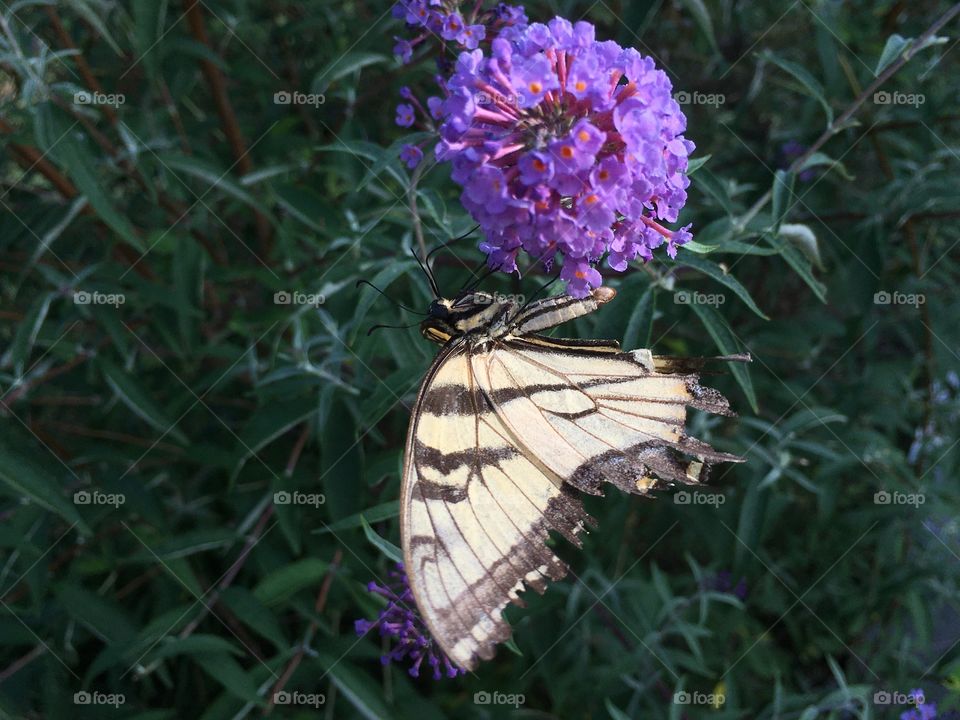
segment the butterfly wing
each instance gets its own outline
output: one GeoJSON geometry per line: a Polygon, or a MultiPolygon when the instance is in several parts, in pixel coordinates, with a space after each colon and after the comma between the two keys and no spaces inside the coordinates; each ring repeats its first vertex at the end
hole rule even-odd
{"type": "Polygon", "coordinates": [[[474,376],[505,427],[529,455],[572,486],[592,494],[600,494],[606,481],[629,493],[645,493],[663,483],[694,483],[702,481],[711,462],[742,461],[740,457],[719,452],[704,443],[686,435],[684,427],[687,406],[727,415],[731,414],[727,401],[717,392],[699,385],[697,374],[680,371],[682,363],[654,357],[647,351],[620,352],[609,344],[583,344],[533,335],[499,341],[489,352],[470,356],[474,376]]]}
{"type": "Polygon", "coordinates": [[[441,350],[421,388],[408,435],[401,493],[401,536],[405,566],[416,603],[434,638],[457,665],[472,670],[480,660],[493,657],[495,645],[509,638],[511,631],[502,614],[507,603],[524,604],[517,593],[529,586],[542,593],[548,579],[558,580],[566,574],[566,567],[546,545],[549,530],[554,530],[579,546],[579,534],[590,519],[575,492],[558,477],[525,453],[494,409],[473,374],[473,346],[457,340],[441,350]]]}

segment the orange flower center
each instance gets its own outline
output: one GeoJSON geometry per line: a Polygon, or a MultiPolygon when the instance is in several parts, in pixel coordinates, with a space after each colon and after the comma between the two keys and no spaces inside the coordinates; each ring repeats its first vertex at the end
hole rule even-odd
{"type": "Polygon", "coordinates": [[[577,81],[575,84],[575,89],[580,92],[583,92],[586,88],[586,84],[585,82],[581,80],[582,81],[577,81]]]}
{"type": "Polygon", "coordinates": [[[574,155],[573,149],[569,146],[564,146],[561,150],[561,154],[563,158],[567,159],[571,159],[574,155]]]}
{"type": "Polygon", "coordinates": [[[528,84],[529,89],[532,93],[539,94],[542,90],[542,84],[537,81],[533,81],[528,84]]]}
{"type": "Polygon", "coordinates": [[[546,164],[538,158],[533,159],[533,168],[539,172],[543,172],[546,168],[546,164]]]}

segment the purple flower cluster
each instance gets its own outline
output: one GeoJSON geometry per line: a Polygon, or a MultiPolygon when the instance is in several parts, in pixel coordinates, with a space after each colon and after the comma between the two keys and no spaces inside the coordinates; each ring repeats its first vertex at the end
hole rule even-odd
{"type": "Polygon", "coordinates": [[[395,569],[389,572],[390,582],[385,588],[371,581],[367,587],[368,591],[378,594],[387,599],[387,606],[380,612],[377,621],[355,620],[355,629],[358,635],[364,635],[375,627],[379,628],[380,635],[392,637],[397,643],[389,654],[381,656],[381,660],[384,665],[394,662],[410,661],[409,674],[418,678],[424,659],[433,671],[433,679],[438,680],[445,674],[448,679],[464,674],[464,670],[457,667],[436,644],[416,610],[415,602],[402,563],[397,563],[395,569]]]}
{"type": "Polygon", "coordinates": [[[924,698],[924,691],[921,689],[912,689],[910,695],[917,700],[917,704],[914,708],[904,712],[900,716],[900,720],[937,720],[938,716],[935,703],[927,703],[924,698]]]}
{"type": "Polygon", "coordinates": [[[452,179],[463,187],[461,201],[484,231],[486,239],[481,245],[491,267],[513,273],[520,249],[550,268],[558,255],[564,259],[561,274],[573,296],[583,296],[602,281],[594,266],[605,253],[609,267],[620,272],[635,258],[652,259],[652,251],[664,243],[671,258],[690,237],[689,226],[671,232],[658,221],[675,222],[686,199],[688,156],[695,146],[683,136],[687,120],[672,95],[670,81],[649,57],[611,41],[596,41],[594,26],[586,22],[573,23],[558,17],[547,23],[507,27],[492,41],[489,55],[480,49],[461,52],[451,77],[444,82],[445,98],[429,98],[430,115],[441,121],[437,158],[452,163],[452,179]]]}
{"type": "Polygon", "coordinates": [[[741,577],[735,585],[733,584],[731,571],[727,570],[722,570],[703,582],[704,589],[735,595],[741,602],[746,599],[748,592],[745,578],[741,577]]]}
{"type": "Polygon", "coordinates": [[[393,51],[405,64],[410,62],[417,46],[433,39],[439,40],[442,46],[450,43],[468,50],[476,49],[488,36],[492,37],[503,28],[527,24],[527,19],[523,8],[500,3],[491,9],[484,9],[482,1],[470,3],[473,7],[466,12],[461,11],[462,0],[399,0],[393,8],[393,17],[404,20],[408,27],[413,30],[414,36],[410,39],[395,37],[396,44],[393,51]]]}

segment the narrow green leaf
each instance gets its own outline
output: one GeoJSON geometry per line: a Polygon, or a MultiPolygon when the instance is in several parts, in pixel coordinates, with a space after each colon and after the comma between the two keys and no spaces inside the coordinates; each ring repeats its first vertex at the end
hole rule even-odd
{"type": "Polygon", "coordinates": [[[371,65],[389,62],[389,56],[380,53],[358,52],[349,52],[330,63],[315,76],[311,84],[311,93],[325,93],[329,86],[337,80],[371,65]]]}
{"type": "Polygon", "coordinates": [[[321,651],[317,654],[317,660],[349,703],[367,720],[382,720],[391,718],[395,715],[382,701],[382,689],[365,674],[343,659],[321,651]]]}
{"type": "Polygon", "coordinates": [[[707,163],[712,158],[712,154],[708,154],[704,156],[689,160],[686,174],[689,176],[693,174],[707,163]]]}
{"type": "Polygon", "coordinates": [[[713,22],[708,9],[702,0],[681,0],[681,3],[686,6],[693,17],[708,40],[715,52],[719,52],[714,30],[713,22]]]}
{"type": "MultiPolygon", "coordinates": [[[[692,304],[691,307],[698,316],[705,328],[717,347],[723,355],[737,354],[744,351],[723,316],[711,306],[702,304],[692,304]]],[[[743,391],[755,413],[759,412],[756,395],[749,372],[745,363],[737,362],[730,362],[729,367],[731,372],[743,391]]]]}
{"type": "Polygon", "coordinates": [[[884,69],[897,59],[913,42],[913,38],[905,38],[898,34],[892,34],[888,38],[882,51],[876,67],[874,71],[875,76],[880,75],[884,69]]]}
{"type": "Polygon", "coordinates": [[[403,562],[402,552],[397,546],[386,540],[377,534],[366,520],[365,518],[361,517],[361,523],[367,539],[385,555],[390,559],[396,562],[403,562]]]}
{"type": "Polygon", "coordinates": [[[189,444],[189,439],[180,429],[175,427],[170,419],[140,385],[134,375],[116,366],[101,356],[97,361],[106,382],[122,402],[135,414],[152,427],[172,437],[180,443],[185,445],[189,444]]]}
{"type": "Polygon", "coordinates": [[[216,635],[200,634],[195,634],[184,638],[176,637],[164,638],[142,663],[147,666],[152,662],[180,655],[186,655],[190,656],[216,654],[230,654],[243,657],[244,651],[233,643],[222,637],[216,635]]]}
{"type": "Polygon", "coordinates": [[[395,500],[374,506],[362,512],[352,515],[313,531],[317,534],[324,534],[337,531],[362,527],[364,519],[369,523],[378,522],[398,516],[399,512],[399,502],[395,500]]]}
{"type": "Polygon", "coordinates": [[[310,418],[317,410],[317,401],[315,393],[309,393],[304,397],[294,399],[273,400],[257,409],[240,432],[239,435],[237,456],[239,460],[232,474],[235,478],[248,460],[271,442],[310,418]]]}
{"type": "MultiPolygon", "coordinates": [[[[63,496],[60,481],[35,457],[44,455],[50,451],[31,440],[16,437],[8,427],[0,438],[0,482],[8,486],[18,498],[26,497],[47,510],[58,514],[71,524],[76,524],[84,534],[90,534],[90,529],[80,515],[76,507],[63,496]]],[[[64,474],[70,473],[65,469],[64,474]]]]}
{"type": "Polygon", "coordinates": [[[699,257],[688,255],[682,255],[677,261],[678,263],[695,269],[722,284],[731,290],[756,314],[766,320],[770,319],[759,308],[745,287],[732,275],[726,272],[715,262],[699,257]]]}
{"type": "Polygon", "coordinates": [[[285,600],[306,587],[317,588],[329,569],[329,563],[317,558],[304,558],[274,570],[261,579],[253,591],[255,598],[260,602],[266,605],[275,605],[285,600]]]}
{"type": "MultiPolygon", "coordinates": [[[[209,184],[198,193],[201,198],[210,196],[207,194],[216,191],[234,198],[269,217],[271,212],[264,205],[233,178],[229,170],[220,168],[194,157],[170,154],[163,156],[163,164],[173,170],[178,170],[209,184]]],[[[210,200],[204,200],[208,205],[210,200]]]]}
{"type": "Polygon", "coordinates": [[[765,233],[764,238],[773,246],[790,266],[813,291],[820,301],[826,303],[826,286],[813,275],[811,264],[807,257],[793,244],[784,238],[770,233],[765,233]]]}
{"type": "Polygon", "coordinates": [[[784,170],[776,171],[772,189],[772,211],[773,231],[776,232],[779,228],[790,208],[793,195],[794,182],[795,178],[794,174],[784,170]]]}
{"type": "Polygon", "coordinates": [[[79,190],[85,197],[100,219],[121,237],[126,242],[142,252],[146,249],[133,226],[122,213],[117,210],[105,189],[101,185],[97,177],[95,160],[81,145],[67,136],[51,151],[57,158],[79,190]]]}
{"type": "Polygon", "coordinates": [[[258,683],[247,674],[235,659],[231,655],[223,653],[215,653],[213,654],[197,654],[192,656],[194,661],[209,675],[231,693],[246,702],[251,703],[259,707],[265,705],[265,701],[257,692],[258,683]]]}
{"type": "Polygon", "coordinates": [[[760,54],[763,59],[773,63],[799,81],[809,94],[821,104],[827,117],[827,124],[831,125],[833,121],[833,111],[827,99],[821,83],[815,78],[801,65],[785,59],[770,51],[766,51],[760,54]]]}
{"type": "Polygon", "coordinates": [[[3,357],[0,365],[13,368],[14,375],[19,378],[23,376],[29,368],[29,359],[40,330],[47,316],[54,294],[48,293],[40,296],[35,300],[17,327],[12,343],[3,357]]]}

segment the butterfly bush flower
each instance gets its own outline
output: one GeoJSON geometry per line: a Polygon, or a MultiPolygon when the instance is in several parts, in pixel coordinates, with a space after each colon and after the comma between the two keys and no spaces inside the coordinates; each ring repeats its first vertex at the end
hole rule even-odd
{"type": "Polygon", "coordinates": [[[910,694],[916,701],[916,707],[904,712],[899,716],[901,720],[936,720],[939,718],[946,720],[946,716],[938,716],[935,703],[926,703],[923,689],[913,689],[910,694]]]}
{"type": "Polygon", "coordinates": [[[407,661],[411,663],[408,672],[412,677],[419,677],[424,660],[432,670],[433,678],[438,680],[445,675],[450,679],[466,672],[454,665],[432,638],[424,622],[417,612],[415,602],[402,563],[397,563],[395,569],[389,572],[390,581],[385,588],[372,581],[367,586],[367,590],[387,599],[387,606],[380,612],[377,621],[355,620],[355,629],[358,635],[364,635],[374,628],[379,628],[380,635],[393,638],[396,644],[388,654],[381,657],[383,665],[407,661]]]}
{"type": "Polygon", "coordinates": [[[548,22],[507,26],[491,43],[489,52],[479,49],[461,51],[451,76],[443,81],[444,97],[427,101],[441,120],[437,159],[451,162],[453,180],[463,187],[461,201],[481,227],[486,239],[480,246],[492,268],[514,272],[521,250],[549,269],[558,257],[564,262],[561,274],[570,293],[580,298],[602,282],[595,265],[606,254],[609,268],[623,272],[631,260],[652,258],[654,250],[665,243],[669,257],[691,238],[688,226],[670,231],[662,223],[675,223],[686,198],[688,156],[695,146],[683,136],[687,120],[672,95],[670,81],[649,57],[611,41],[596,41],[594,25],[583,21],[573,24],[559,16],[548,22]]]}
{"type": "Polygon", "coordinates": [[[449,43],[458,49],[475,50],[485,39],[493,37],[504,28],[524,25],[528,22],[523,8],[500,3],[488,8],[483,7],[484,3],[473,0],[400,0],[393,7],[393,17],[404,21],[411,32],[412,38],[395,37],[394,54],[405,64],[410,63],[416,47],[435,42],[444,47],[449,43]]]}

